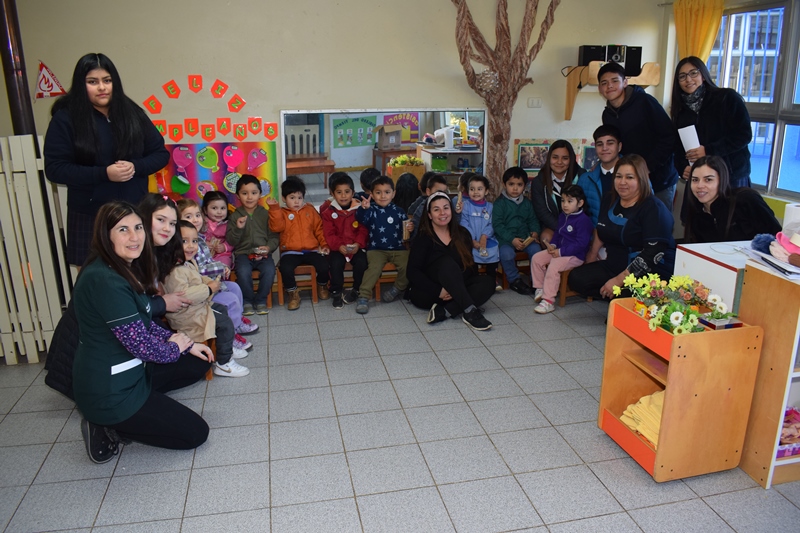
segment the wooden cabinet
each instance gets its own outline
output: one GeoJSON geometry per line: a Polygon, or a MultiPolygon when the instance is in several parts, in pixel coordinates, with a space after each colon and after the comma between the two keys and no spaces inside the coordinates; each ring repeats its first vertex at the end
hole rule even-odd
{"type": "Polygon", "coordinates": [[[786,405],[800,405],[800,362],[798,358],[798,344],[800,337],[800,283],[788,280],[762,266],[751,261],[746,265],[741,298],[740,317],[745,322],[762,325],[765,333],[762,353],[741,464],[741,468],[763,487],[768,489],[772,485],[800,479],[800,456],[793,456],[777,459],[777,450],[786,405]]]}
{"type": "Polygon", "coordinates": [[[633,312],[633,298],[612,300],[609,308],[598,425],[658,482],[688,477],[735,468],[741,460],[748,414],[752,399],[763,336],[762,327],[750,326],[676,336],[662,329],[650,331],[648,322],[633,312]],[[659,390],[665,390],[658,448],[623,424],[619,418],[627,406],[659,390]]]}

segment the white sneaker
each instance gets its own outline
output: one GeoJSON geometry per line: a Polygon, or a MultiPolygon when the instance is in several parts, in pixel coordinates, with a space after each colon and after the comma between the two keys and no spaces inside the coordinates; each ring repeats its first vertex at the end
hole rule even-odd
{"type": "Polygon", "coordinates": [[[247,350],[245,349],[234,346],[232,349],[233,353],[232,355],[232,359],[241,359],[246,358],[249,354],[247,350]]]}
{"type": "Polygon", "coordinates": [[[537,306],[534,311],[539,314],[546,314],[554,311],[555,309],[554,304],[549,302],[545,300],[541,300],[537,306]]]}
{"type": "Polygon", "coordinates": [[[542,300],[543,296],[543,289],[535,289],[534,296],[534,300],[537,304],[538,303],[542,300]]]}
{"type": "Polygon", "coordinates": [[[215,364],[214,374],[218,376],[231,377],[242,377],[246,376],[250,373],[249,369],[239,364],[233,358],[226,365],[215,364]]]}

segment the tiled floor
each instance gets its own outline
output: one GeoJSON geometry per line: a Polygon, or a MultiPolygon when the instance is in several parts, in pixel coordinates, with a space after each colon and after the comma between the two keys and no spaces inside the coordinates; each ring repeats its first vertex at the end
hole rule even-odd
{"type": "Polygon", "coordinates": [[[352,305],[336,312],[327,301],[313,306],[307,298],[296,313],[275,307],[268,317],[256,318],[263,330],[252,338],[256,346],[245,362],[253,371],[244,379],[219,378],[177,392],[174,396],[202,414],[212,428],[208,442],[193,452],[166,451],[133,444],[107,465],[94,465],[86,457],[73,404],[44,385],[42,365],[0,367],[0,528],[7,531],[186,532],[248,531],[346,532],[501,531],[576,532],[797,531],[800,523],[800,482],[763,490],[740,470],[661,484],[656,483],[596,427],[606,305],[573,300],[553,315],[535,316],[530,298],[507,292],[496,295],[486,308],[494,329],[476,334],[455,319],[432,327],[425,323],[425,313],[401,302],[372,305],[369,315],[357,316],[352,305]]]}

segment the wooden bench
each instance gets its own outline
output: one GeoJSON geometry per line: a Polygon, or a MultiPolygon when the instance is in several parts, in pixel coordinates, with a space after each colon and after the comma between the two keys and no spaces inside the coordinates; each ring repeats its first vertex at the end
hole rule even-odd
{"type": "Polygon", "coordinates": [[[287,160],[286,165],[286,169],[287,175],[297,175],[323,173],[324,177],[323,185],[326,190],[328,187],[328,176],[335,171],[335,162],[329,159],[315,158],[310,157],[307,158],[287,160]]]}
{"type": "MultiPolygon", "coordinates": [[[[312,265],[299,265],[295,270],[295,275],[301,278],[296,278],[297,290],[306,289],[310,289],[312,294],[312,303],[318,303],[318,295],[317,276],[316,271],[312,265]]],[[[283,305],[285,293],[282,277],[279,269],[276,269],[278,297],[279,305],[283,305]]]]}
{"type": "MultiPolygon", "coordinates": [[[[570,289],[568,285],[568,277],[569,273],[572,269],[561,272],[561,275],[559,289],[559,298],[558,302],[560,307],[564,307],[566,303],[566,298],[573,296],[581,296],[581,294],[577,292],[570,289]]],[[[592,302],[593,299],[590,295],[587,299],[587,302],[592,302]]]]}

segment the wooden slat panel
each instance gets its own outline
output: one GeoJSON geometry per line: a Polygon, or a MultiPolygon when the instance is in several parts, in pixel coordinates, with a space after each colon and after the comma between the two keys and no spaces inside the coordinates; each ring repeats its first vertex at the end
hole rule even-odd
{"type": "MultiPolygon", "coordinates": [[[[45,189],[47,196],[50,211],[49,218],[52,222],[52,226],[55,233],[56,247],[59,266],[59,272],[64,292],[65,304],[68,304],[71,297],[71,291],[76,274],[72,272],[66,260],[66,218],[67,208],[66,204],[67,194],[67,188],[50,182],[46,180],[46,185],[45,189]]],[[[44,147],[44,141],[42,136],[38,136],[39,147],[44,147]]],[[[39,159],[37,168],[43,168],[43,159],[39,159]]]]}

